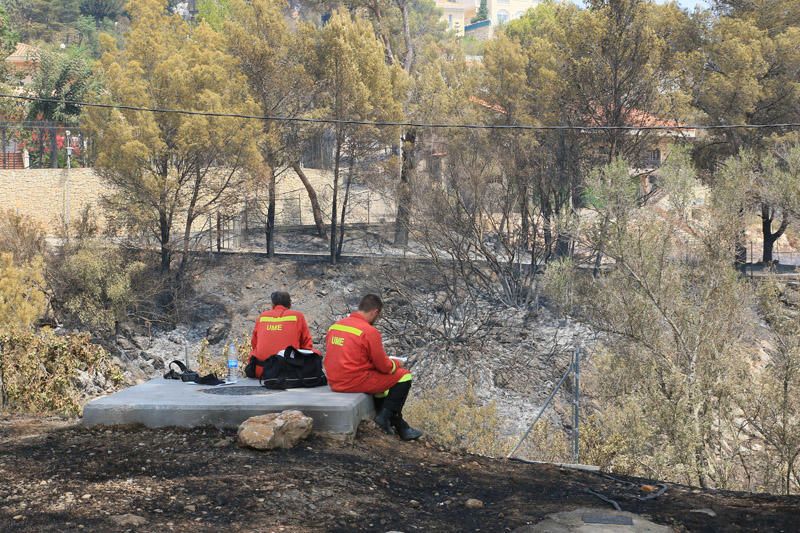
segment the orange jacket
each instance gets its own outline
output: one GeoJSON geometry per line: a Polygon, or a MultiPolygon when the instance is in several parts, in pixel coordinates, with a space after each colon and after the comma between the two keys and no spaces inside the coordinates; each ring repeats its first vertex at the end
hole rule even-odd
{"type": "Polygon", "coordinates": [[[360,313],[356,312],[330,326],[326,339],[326,349],[324,363],[327,378],[332,389],[341,392],[368,392],[384,390],[395,383],[406,371],[400,368],[397,362],[387,356],[384,349],[380,332],[366,321],[360,313]],[[381,379],[375,374],[391,376],[389,380],[381,379]]]}
{"type": "Polygon", "coordinates": [[[279,305],[270,310],[263,312],[256,321],[251,341],[251,355],[257,359],[263,361],[290,346],[300,349],[313,350],[312,340],[308,326],[304,316],[301,312],[291,310],[279,305]]]}

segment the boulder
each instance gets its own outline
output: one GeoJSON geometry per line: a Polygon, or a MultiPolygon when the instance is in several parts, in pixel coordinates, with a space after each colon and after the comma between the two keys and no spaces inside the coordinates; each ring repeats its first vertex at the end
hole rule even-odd
{"type": "Polygon", "coordinates": [[[118,526],[123,527],[135,527],[142,526],[148,523],[148,520],[144,517],[132,514],[125,514],[121,515],[115,515],[110,517],[111,521],[118,526]]]}
{"type": "Polygon", "coordinates": [[[117,345],[122,349],[126,351],[136,351],[138,348],[135,343],[128,338],[123,336],[117,336],[116,341],[117,345]]]}
{"type": "Polygon", "coordinates": [[[231,327],[229,323],[223,322],[216,322],[208,327],[206,331],[206,338],[211,345],[217,344],[228,336],[231,327]]]}
{"type": "Polygon", "coordinates": [[[469,498],[471,499],[467,499],[465,503],[465,507],[469,509],[479,509],[484,507],[484,503],[481,499],[469,498]]]}
{"type": "Polygon", "coordinates": [[[313,419],[296,410],[290,410],[279,413],[274,413],[252,417],[243,422],[238,428],[238,441],[243,445],[257,449],[291,448],[311,434],[313,423],[313,419]]]}

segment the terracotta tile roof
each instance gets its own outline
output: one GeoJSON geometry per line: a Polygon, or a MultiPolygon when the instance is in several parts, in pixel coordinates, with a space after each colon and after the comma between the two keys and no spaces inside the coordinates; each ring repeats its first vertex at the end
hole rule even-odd
{"type": "Polygon", "coordinates": [[[498,104],[493,104],[487,101],[475,96],[470,96],[469,101],[476,104],[480,106],[491,110],[501,114],[506,114],[506,110],[498,104]]]}
{"type": "Polygon", "coordinates": [[[11,63],[26,63],[38,61],[39,57],[39,49],[31,45],[24,43],[18,43],[15,50],[10,55],[5,58],[5,61],[11,63]]]}

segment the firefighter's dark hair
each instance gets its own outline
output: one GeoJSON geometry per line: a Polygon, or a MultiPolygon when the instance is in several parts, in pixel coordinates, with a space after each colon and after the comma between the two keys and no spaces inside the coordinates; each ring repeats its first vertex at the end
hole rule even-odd
{"type": "Polygon", "coordinates": [[[287,308],[291,308],[291,298],[289,292],[276,291],[271,294],[271,299],[273,306],[281,305],[287,308]]]}
{"type": "Polygon", "coordinates": [[[383,303],[381,299],[378,295],[372,294],[366,294],[361,300],[358,307],[358,311],[369,312],[375,310],[381,311],[383,307],[383,303]]]}

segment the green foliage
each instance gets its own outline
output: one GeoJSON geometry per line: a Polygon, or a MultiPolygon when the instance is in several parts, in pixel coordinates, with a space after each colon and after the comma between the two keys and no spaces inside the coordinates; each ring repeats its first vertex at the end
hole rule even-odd
{"type": "Polygon", "coordinates": [[[756,437],[753,443],[748,443],[745,454],[752,461],[757,463],[763,476],[759,476],[757,490],[790,494],[800,492],[800,477],[797,470],[800,462],[800,314],[797,310],[798,291],[777,278],[767,278],[758,289],[759,307],[762,315],[772,329],[772,338],[767,347],[767,359],[765,367],[759,372],[753,384],[745,390],[741,400],[741,408],[747,421],[747,435],[756,437]]]}
{"type": "Polygon", "coordinates": [[[461,39],[461,44],[464,54],[470,56],[482,56],[484,52],[486,41],[480,40],[472,36],[466,36],[461,39]]]}
{"type": "Polygon", "coordinates": [[[19,39],[16,29],[12,26],[6,9],[0,4],[0,54],[4,55],[12,52],[19,39]]]}
{"type": "Polygon", "coordinates": [[[488,7],[487,0],[481,0],[480,5],[476,13],[476,15],[472,18],[470,22],[474,23],[489,19],[488,18],[488,7]]]}
{"type": "Polygon", "coordinates": [[[92,17],[98,24],[105,19],[109,19],[113,20],[118,18],[124,13],[125,5],[125,0],[81,0],[80,10],[82,14],[92,17]]]}
{"type": "Polygon", "coordinates": [[[119,369],[112,363],[109,355],[102,347],[92,344],[87,334],[62,336],[46,331],[39,333],[2,331],[0,335],[0,381],[2,385],[3,407],[23,412],[45,414],[51,413],[74,416],[80,413],[84,395],[78,373],[83,372],[91,379],[100,374],[110,384],[121,384],[122,376],[119,369]]]}
{"type": "MultiPolygon", "coordinates": [[[[714,215],[687,231],[684,223],[639,208],[629,182],[631,174],[621,166],[611,165],[595,177],[593,189],[596,193],[597,228],[588,234],[588,246],[605,249],[612,262],[607,273],[599,276],[579,293],[583,317],[600,330],[609,333],[605,352],[594,357],[594,372],[587,374],[587,382],[599,406],[597,415],[604,436],[626,437],[616,463],[618,469],[635,468],[642,473],[704,486],[733,487],[744,474],[737,464],[737,386],[750,374],[748,356],[755,334],[750,294],[732,266],[726,251],[732,249],[732,237],[727,225],[714,215]]],[[[690,177],[692,169],[673,168],[671,172],[690,177]]]]}
{"type": "Polygon", "coordinates": [[[419,427],[431,435],[436,441],[450,449],[491,456],[504,456],[511,448],[511,442],[502,435],[500,422],[494,402],[483,406],[475,394],[473,387],[469,386],[464,389],[456,390],[444,387],[438,387],[421,397],[413,397],[404,410],[404,416],[414,425],[419,427]]]}
{"type": "MultiPolygon", "coordinates": [[[[161,248],[161,269],[165,274],[171,267],[173,249],[178,248],[174,233],[182,223],[183,265],[187,262],[194,221],[228,199],[224,194],[241,179],[239,170],[257,156],[258,122],[229,118],[96,110],[87,113],[89,126],[95,133],[98,172],[115,188],[116,194],[107,199],[110,210],[116,214],[118,224],[133,233],[148,233],[156,236],[161,248]]],[[[246,80],[236,69],[236,61],[225,51],[223,37],[204,22],[193,27],[179,17],[166,12],[166,2],[159,0],[133,0],[128,7],[132,24],[121,50],[109,36],[103,37],[104,53],[100,62],[109,99],[147,107],[194,109],[204,111],[255,113],[257,108],[248,93],[246,80]]]]}
{"type": "Polygon", "coordinates": [[[81,324],[95,331],[114,333],[118,323],[125,320],[136,299],[134,284],[136,277],[143,272],[145,267],[144,263],[127,261],[117,249],[90,243],[66,244],[60,261],[56,263],[52,276],[60,306],[81,324]]]}
{"type": "Polygon", "coordinates": [[[7,0],[8,11],[21,40],[26,42],[42,40],[56,44],[69,41],[68,36],[70,30],[80,17],[80,0],[7,0]]]}
{"type": "Polygon", "coordinates": [[[230,0],[197,0],[198,19],[207,23],[213,28],[218,31],[222,30],[225,22],[231,15],[231,4],[230,0]]]}
{"type": "Polygon", "coordinates": [[[576,271],[572,258],[564,258],[556,261],[552,261],[548,263],[541,282],[541,288],[543,295],[548,299],[548,304],[563,314],[571,314],[574,310],[577,286],[576,271]]]}
{"type": "Polygon", "coordinates": [[[699,183],[691,158],[689,150],[684,147],[674,146],[670,148],[669,158],[659,171],[659,185],[668,193],[670,205],[674,213],[685,219],[689,216],[689,210],[695,195],[695,190],[699,183]]]}
{"type": "Polygon", "coordinates": [[[43,269],[41,258],[36,258],[27,264],[15,265],[14,258],[10,253],[0,253],[0,331],[11,329],[28,329],[32,326],[34,321],[44,313],[46,301],[43,290],[44,286],[43,269]]]}
{"type": "Polygon", "coordinates": [[[77,123],[81,112],[80,106],[65,102],[72,101],[83,101],[85,97],[95,86],[90,61],[85,52],[78,48],[70,48],[64,51],[52,49],[42,49],[40,53],[40,61],[32,87],[33,93],[39,97],[60,100],[56,102],[46,102],[42,101],[34,102],[30,105],[28,116],[29,120],[41,120],[72,124],[77,123]]]}

